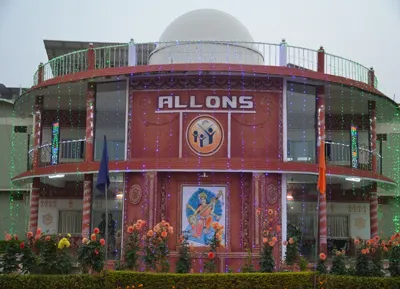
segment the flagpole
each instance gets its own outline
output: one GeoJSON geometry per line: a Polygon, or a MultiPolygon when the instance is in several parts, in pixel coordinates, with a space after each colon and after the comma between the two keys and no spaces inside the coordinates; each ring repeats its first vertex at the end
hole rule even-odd
{"type": "Polygon", "coordinates": [[[107,265],[108,256],[109,242],[109,234],[108,229],[109,225],[108,214],[108,197],[107,193],[108,189],[106,185],[105,187],[105,206],[106,218],[105,222],[106,222],[105,228],[105,232],[106,236],[105,235],[106,241],[106,248],[105,257],[106,263],[107,265]]]}

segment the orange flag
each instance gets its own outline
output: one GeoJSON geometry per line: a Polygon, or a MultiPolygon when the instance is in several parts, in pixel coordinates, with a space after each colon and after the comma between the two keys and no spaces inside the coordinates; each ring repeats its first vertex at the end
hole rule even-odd
{"type": "Polygon", "coordinates": [[[317,187],[319,191],[321,194],[325,194],[326,192],[326,168],[325,149],[325,144],[324,140],[321,140],[319,146],[319,173],[317,187]]]}

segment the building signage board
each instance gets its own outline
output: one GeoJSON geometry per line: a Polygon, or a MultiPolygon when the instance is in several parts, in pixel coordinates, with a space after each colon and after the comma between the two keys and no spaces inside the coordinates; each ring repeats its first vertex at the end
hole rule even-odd
{"type": "Polygon", "coordinates": [[[359,164],[359,160],[358,141],[358,131],[357,126],[351,125],[351,129],[350,133],[351,137],[350,142],[351,162],[351,167],[357,169],[359,164]]]}
{"type": "Polygon", "coordinates": [[[60,130],[60,126],[58,121],[52,124],[52,136],[51,155],[51,165],[55,165],[58,164],[59,160],[59,144],[60,130]]]}
{"type": "Polygon", "coordinates": [[[191,95],[188,101],[183,101],[181,97],[177,95],[172,95],[168,96],[159,96],[157,109],[160,110],[166,109],[185,110],[191,109],[202,110],[213,110],[217,109],[224,110],[250,110],[254,109],[253,96],[217,96],[215,95],[211,96],[207,96],[201,101],[198,100],[195,95],[191,95]]]}

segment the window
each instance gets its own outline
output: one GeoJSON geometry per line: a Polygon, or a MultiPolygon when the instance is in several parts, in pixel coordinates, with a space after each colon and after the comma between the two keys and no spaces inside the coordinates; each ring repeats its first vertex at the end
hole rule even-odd
{"type": "MultiPolygon", "coordinates": [[[[92,221],[91,219],[92,228],[100,228],[100,235],[104,238],[106,238],[105,234],[107,214],[108,216],[108,244],[107,248],[108,252],[108,258],[116,260],[120,258],[121,242],[123,223],[123,207],[124,179],[124,173],[110,173],[110,185],[107,191],[107,201],[104,193],[99,191],[94,185],[93,187],[92,208],[92,221]],[[106,209],[106,201],[107,203],[107,212],[106,209]]],[[[96,173],[93,177],[93,183],[96,183],[98,175],[96,173]]]]}
{"type": "Polygon", "coordinates": [[[288,82],[287,87],[287,132],[288,150],[287,155],[288,161],[307,162],[315,162],[316,136],[316,91],[315,87],[294,83],[288,82]]]}
{"type": "Polygon", "coordinates": [[[60,144],[60,158],[63,159],[80,159],[84,158],[84,143],[83,141],[69,140],[63,140],[60,144]]]}
{"type": "Polygon", "coordinates": [[[349,236],[349,225],[348,216],[327,216],[328,236],[329,238],[333,239],[348,238],[349,236]]]}
{"type": "Polygon", "coordinates": [[[306,240],[313,240],[315,237],[315,233],[316,235],[315,229],[317,225],[315,221],[315,216],[311,214],[296,214],[288,213],[287,218],[288,223],[294,225],[299,228],[299,229],[302,233],[302,238],[306,240]]]}
{"type": "Polygon", "coordinates": [[[82,230],[82,211],[61,210],[60,212],[59,210],[59,218],[58,233],[66,234],[70,233],[71,234],[81,234],[82,230]]]}
{"type": "Polygon", "coordinates": [[[121,81],[119,82],[101,83],[96,85],[96,101],[95,108],[96,112],[95,117],[95,152],[94,159],[99,160],[101,159],[104,135],[107,137],[108,152],[110,160],[125,160],[125,140],[126,106],[126,81],[121,81]]]}

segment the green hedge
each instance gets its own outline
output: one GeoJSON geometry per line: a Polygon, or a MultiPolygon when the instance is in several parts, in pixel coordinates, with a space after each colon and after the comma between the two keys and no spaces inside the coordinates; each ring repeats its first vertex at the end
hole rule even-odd
{"type": "Polygon", "coordinates": [[[388,278],[370,277],[341,276],[326,275],[322,275],[318,277],[320,286],[324,288],[339,288],[343,289],[347,288],[356,289],[360,288],[361,289],[400,289],[400,277],[395,278],[387,277],[388,278]]]}
{"type": "MultiPolygon", "coordinates": [[[[314,288],[314,274],[309,272],[307,273],[265,273],[243,274],[239,273],[233,274],[163,274],[137,273],[125,271],[112,271],[98,275],[65,275],[61,276],[53,275],[0,275],[0,288],[15,289],[25,288],[34,289],[115,289],[119,288],[123,289],[134,286],[134,288],[155,289],[173,288],[178,289],[246,289],[270,288],[303,289],[314,288]]],[[[400,288],[400,278],[366,278],[346,276],[320,275],[317,279],[317,288],[364,289],[395,289],[400,288]]]]}
{"type": "Polygon", "coordinates": [[[0,289],[20,289],[24,288],[35,289],[104,289],[105,282],[104,277],[100,276],[94,276],[88,275],[79,274],[75,275],[0,275],[0,289]]]}
{"type": "Polygon", "coordinates": [[[226,289],[255,289],[284,288],[289,289],[312,288],[314,274],[310,273],[270,273],[224,274],[159,274],[143,273],[119,272],[111,272],[106,279],[106,288],[125,288],[134,284],[136,289],[142,283],[144,288],[149,288],[160,289],[167,288],[171,289],[174,285],[176,289],[226,289]]]}

